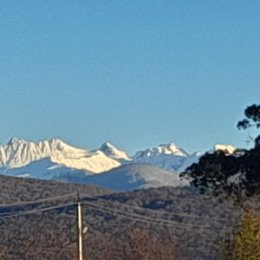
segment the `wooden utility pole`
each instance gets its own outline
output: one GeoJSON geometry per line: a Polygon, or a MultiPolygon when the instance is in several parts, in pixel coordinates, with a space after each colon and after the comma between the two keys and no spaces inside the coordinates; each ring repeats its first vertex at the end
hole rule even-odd
{"type": "Polygon", "coordinates": [[[83,239],[82,220],[82,207],[79,196],[79,193],[77,193],[77,220],[78,240],[78,260],[83,260],[83,239]]]}

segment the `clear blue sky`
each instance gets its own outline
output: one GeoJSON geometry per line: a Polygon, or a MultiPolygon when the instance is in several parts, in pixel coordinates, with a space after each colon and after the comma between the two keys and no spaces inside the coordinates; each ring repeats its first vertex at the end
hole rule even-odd
{"type": "Polygon", "coordinates": [[[162,143],[173,141],[190,152],[207,149],[216,143],[229,143],[239,146],[245,146],[246,133],[237,131],[236,122],[242,117],[245,106],[260,102],[260,0],[126,0],[89,0],[1,0],[0,5],[0,108],[1,114],[0,143],[6,143],[12,135],[27,139],[36,140],[58,137],[72,144],[87,148],[97,147],[104,141],[109,141],[130,152],[162,143]]]}

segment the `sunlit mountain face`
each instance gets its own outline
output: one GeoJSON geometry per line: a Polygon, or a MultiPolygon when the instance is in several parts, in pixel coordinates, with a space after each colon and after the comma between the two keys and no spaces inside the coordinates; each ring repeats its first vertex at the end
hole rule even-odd
{"type": "MultiPolygon", "coordinates": [[[[53,139],[36,142],[29,141],[17,138],[11,138],[9,142],[4,145],[0,145],[0,174],[10,176],[41,179],[45,179],[70,182],[75,183],[88,183],[116,190],[128,190],[164,186],[179,186],[188,185],[188,182],[180,179],[179,173],[182,172],[193,163],[198,161],[201,154],[199,153],[188,154],[185,150],[173,143],[159,145],[155,147],[138,151],[132,156],[108,142],[103,143],[100,148],[94,149],[84,149],[72,146],[59,139],[53,139]]],[[[230,146],[218,145],[213,149],[228,149],[228,152],[232,152],[234,148],[230,146]]]]}

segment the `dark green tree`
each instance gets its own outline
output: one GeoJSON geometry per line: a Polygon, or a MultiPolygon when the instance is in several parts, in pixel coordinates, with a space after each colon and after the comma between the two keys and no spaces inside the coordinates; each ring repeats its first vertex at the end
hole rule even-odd
{"type": "Polygon", "coordinates": [[[199,162],[192,165],[181,175],[191,179],[191,185],[198,188],[202,192],[211,192],[215,195],[217,195],[225,193],[229,195],[233,194],[240,195],[246,184],[246,178],[245,173],[240,171],[242,167],[241,162],[238,157],[232,155],[228,155],[221,151],[217,151],[213,153],[207,153],[200,158],[199,162]]]}
{"type": "MultiPolygon", "coordinates": [[[[248,150],[238,150],[233,154],[229,154],[222,151],[216,151],[213,153],[207,153],[200,158],[199,162],[192,165],[188,168],[186,170],[181,176],[191,179],[191,185],[199,188],[201,192],[209,191],[216,195],[223,194],[223,192],[229,195],[233,194],[240,198],[245,195],[253,195],[256,191],[260,193],[260,134],[255,140],[255,148],[248,150]]],[[[260,128],[260,105],[255,105],[249,106],[245,109],[245,118],[237,123],[237,127],[240,129],[246,129],[252,127],[260,128]]]]}
{"type": "Polygon", "coordinates": [[[200,158],[199,162],[194,164],[187,168],[185,172],[181,174],[182,177],[190,179],[191,185],[198,188],[202,192],[211,192],[215,195],[223,194],[230,195],[234,195],[238,198],[241,198],[245,196],[250,196],[256,192],[260,192],[260,147],[256,147],[248,151],[244,150],[242,154],[238,153],[231,155],[219,151],[212,153],[207,153],[200,158]]]}
{"type": "MultiPolygon", "coordinates": [[[[242,129],[244,130],[253,127],[260,128],[260,105],[253,104],[253,105],[247,107],[244,111],[245,118],[244,118],[240,121],[237,124],[238,129],[242,129]]],[[[255,146],[259,146],[260,144],[260,135],[258,135],[255,139],[255,146]]]]}

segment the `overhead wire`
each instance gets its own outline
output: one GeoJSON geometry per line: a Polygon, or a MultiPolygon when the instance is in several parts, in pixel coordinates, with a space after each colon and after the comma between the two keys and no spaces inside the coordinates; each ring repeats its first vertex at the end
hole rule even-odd
{"type": "Polygon", "coordinates": [[[63,208],[71,206],[75,206],[78,204],[74,203],[65,203],[67,204],[63,204],[55,206],[47,207],[43,208],[39,208],[31,210],[22,211],[13,213],[4,213],[0,214],[0,218],[4,218],[20,216],[26,215],[35,214],[39,213],[56,209],[63,208]]]}
{"type": "Polygon", "coordinates": [[[94,204],[95,203],[84,202],[83,204],[97,208],[97,209],[107,213],[108,212],[112,213],[117,213],[117,215],[124,215],[125,218],[130,218],[128,219],[136,220],[145,221],[151,224],[151,223],[156,224],[161,224],[173,226],[175,225],[182,226],[186,226],[199,228],[208,229],[214,229],[214,227],[208,227],[200,225],[197,225],[186,223],[177,222],[172,220],[167,220],[160,218],[155,218],[138,214],[134,213],[125,212],[117,209],[106,208],[106,207],[94,204]]]}
{"type": "Polygon", "coordinates": [[[45,202],[57,200],[65,198],[75,196],[76,198],[77,193],[73,192],[75,193],[71,193],[58,196],[42,198],[42,199],[27,201],[16,202],[12,203],[4,204],[0,204],[0,208],[9,207],[19,206],[30,205],[45,202]]]}
{"type": "MultiPolygon", "coordinates": [[[[176,224],[179,227],[187,226],[196,228],[209,229],[209,230],[213,228],[214,227],[207,227],[202,225],[198,225],[186,223],[178,222],[172,220],[168,220],[161,218],[155,217],[157,218],[142,215],[135,213],[124,212],[124,211],[106,206],[98,205],[94,203],[84,201],[80,204],[91,206],[90,207],[98,208],[97,209],[106,213],[111,212],[109,213],[120,215],[124,217],[135,221],[139,221],[151,224],[151,223],[169,226],[176,227],[176,224]]],[[[39,208],[31,210],[22,211],[13,213],[13,212],[6,213],[2,213],[0,214],[0,218],[7,218],[26,215],[35,214],[55,209],[64,208],[70,206],[74,206],[78,203],[73,202],[75,203],[67,203],[49,207],[39,208]]]]}
{"type": "MultiPolygon", "coordinates": [[[[117,208],[113,208],[109,205],[111,201],[95,197],[88,194],[80,194],[83,201],[82,204],[90,206],[114,213],[115,212],[119,214],[124,215],[128,214],[126,217],[130,218],[129,217],[129,213],[135,220],[138,218],[142,220],[162,222],[165,224],[183,225],[201,228],[211,229],[213,227],[208,227],[200,225],[188,224],[190,223],[177,222],[172,220],[168,220],[164,218],[153,217],[145,216],[135,212],[127,213],[117,208]],[[94,203],[88,201],[84,201],[85,198],[91,198],[102,203],[106,203],[108,205],[97,205],[94,203]],[[82,195],[86,197],[82,197],[82,195]]],[[[112,201],[112,204],[116,204],[117,206],[121,206],[133,210],[137,210],[141,211],[146,214],[148,212],[155,214],[162,214],[165,216],[171,216],[171,217],[175,216],[195,218],[200,218],[200,219],[204,217],[191,214],[181,214],[173,212],[166,212],[159,210],[155,210],[144,208],[138,206],[128,205],[118,202],[112,201]]],[[[48,211],[49,210],[56,209],[68,206],[76,205],[75,201],[74,203],[70,203],[64,204],[48,207],[34,209],[30,210],[26,210],[15,212],[6,212],[0,213],[0,217],[10,217],[23,215],[34,214],[40,212],[48,211]]],[[[48,201],[52,201],[77,195],[75,193],[71,193],[63,195],[52,197],[46,199],[42,199],[30,201],[13,203],[9,204],[4,204],[0,205],[0,207],[9,207],[25,205],[30,205],[48,201]]],[[[207,219],[216,220],[218,221],[223,219],[212,218],[210,217],[206,217],[207,219]]]]}
{"type": "MultiPolygon", "coordinates": [[[[223,221],[223,218],[219,218],[206,216],[201,216],[193,214],[178,213],[174,212],[169,212],[156,209],[156,210],[151,209],[133,205],[127,204],[123,204],[122,202],[107,200],[89,195],[85,194],[81,194],[81,195],[86,196],[92,199],[94,199],[101,202],[115,204],[118,206],[120,205],[122,207],[143,211],[143,212],[146,211],[154,214],[158,214],[170,216],[176,216],[194,218],[203,218],[218,221],[223,221]]],[[[81,198],[84,199],[84,198],[85,197],[81,198]]]]}

